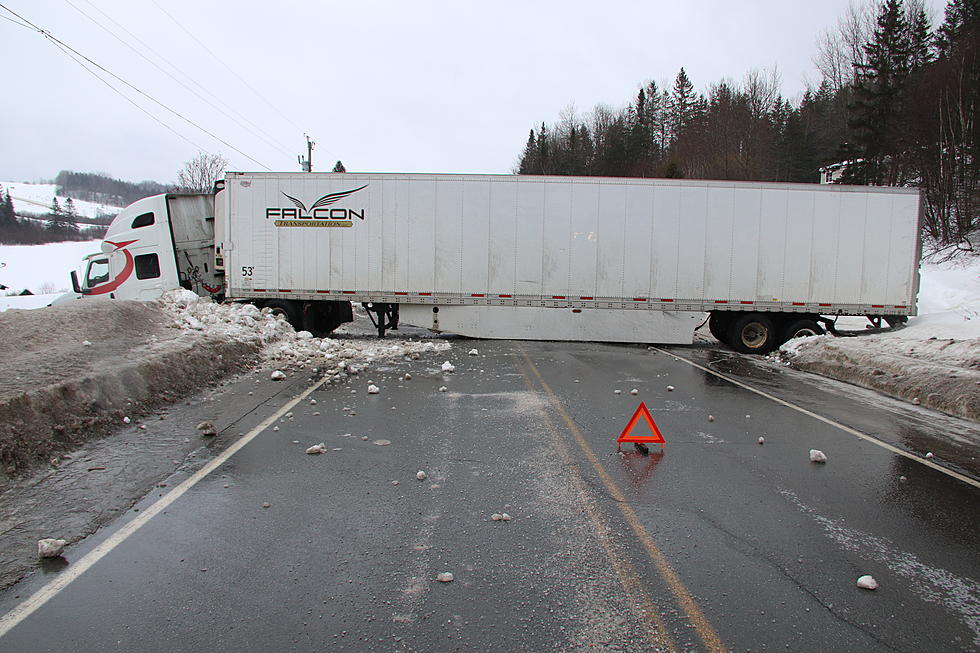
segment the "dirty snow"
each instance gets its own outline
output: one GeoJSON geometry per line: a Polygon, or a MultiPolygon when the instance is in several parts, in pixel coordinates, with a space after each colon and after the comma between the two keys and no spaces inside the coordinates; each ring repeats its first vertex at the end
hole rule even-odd
{"type": "Polygon", "coordinates": [[[51,558],[60,556],[65,548],[67,541],[63,539],[46,538],[37,541],[37,551],[38,557],[45,558],[51,558]]]}
{"type": "Polygon", "coordinates": [[[777,364],[787,362],[796,367],[881,391],[891,395],[962,417],[980,420],[980,255],[941,263],[924,262],[922,266],[917,317],[911,317],[906,327],[883,333],[838,338],[828,335],[794,339],[784,344],[770,359],[777,364]]]}

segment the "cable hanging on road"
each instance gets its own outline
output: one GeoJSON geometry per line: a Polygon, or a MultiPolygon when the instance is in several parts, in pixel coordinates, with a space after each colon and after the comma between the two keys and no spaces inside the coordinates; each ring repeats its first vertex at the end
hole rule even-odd
{"type": "MultiPolygon", "coordinates": [[[[61,50],[65,52],[69,51],[131,89],[227,147],[268,171],[272,171],[269,167],[178,112],[135,86],[62,41],[47,31],[0,3],[0,7],[28,25],[61,50]]],[[[118,93],[120,92],[100,77],[98,78],[118,93]]],[[[125,98],[136,106],[139,106],[129,98],[125,98]]],[[[154,117],[157,122],[163,123],[158,118],[154,117]]],[[[177,133],[173,128],[168,127],[172,132],[177,133]]],[[[190,142],[186,137],[180,136],[184,140],[190,142]]],[[[148,115],[153,116],[141,108],[148,115]]],[[[95,73],[86,67],[91,73],[95,73]]]]}

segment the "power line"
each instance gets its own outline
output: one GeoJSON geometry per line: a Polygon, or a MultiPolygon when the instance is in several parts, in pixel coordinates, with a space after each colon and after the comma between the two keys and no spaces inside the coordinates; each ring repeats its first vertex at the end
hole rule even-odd
{"type": "MultiPolygon", "coordinates": [[[[233,111],[228,105],[223,108],[215,104],[166,70],[139,50],[116,34],[110,29],[93,18],[70,0],[64,1],[85,17],[181,86],[214,109],[235,122],[243,128],[286,155],[291,155],[290,151],[274,141],[272,136],[241,114],[233,111]]],[[[191,77],[129,30],[88,0],[84,0],[86,3],[127,34],[144,48],[153,54],[217,101],[221,102],[219,98],[198,83],[191,77]]]]}
{"type": "MultiPolygon", "coordinates": [[[[69,51],[141,95],[209,136],[265,169],[271,171],[270,168],[193,121],[143,91],[52,35],[49,31],[42,29],[32,22],[0,3],[0,7],[27,24],[64,52],[69,51]]],[[[97,75],[95,76],[115,90],[117,90],[97,75]]],[[[137,106],[131,99],[127,97],[130,102],[137,106]]],[[[180,136],[185,140],[189,141],[186,137],[180,136]]],[[[153,115],[143,110],[148,115],[153,115]]],[[[164,124],[155,117],[154,119],[164,124]]],[[[168,127],[172,131],[177,134],[173,129],[168,127]]]]}
{"type": "Polygon", "coordinates": [[[217,61],[223,65],[226,69],[238,78],[241,82],[275,111],[297,129],[301,130],[303,129],[294,122],[275,105],[268,100],[257,90],[249,84],[246,80],[208,48],[206,44],[200,40],[154,0],[150,0],[153,4],[183,31],[217,61]]]}

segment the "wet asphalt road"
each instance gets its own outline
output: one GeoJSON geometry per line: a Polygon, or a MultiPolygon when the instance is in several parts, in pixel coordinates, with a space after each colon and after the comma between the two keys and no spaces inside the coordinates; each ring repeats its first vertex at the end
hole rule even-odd
{"type": "MultiPolygon", "coordinates": [[[[0,611],[9,612],[53,579],[66,578],[95,547],[114,545],[107,554],[0,638],[2,651],[204,650],[241,651],[315,650],[388,651],[713,650],[872,651],[977,650],[980,646],[980,489],[679,360],[680,356],[920,457],[927,451],[955,471],[978,479],[976,426],[846,386],[708,347],[664,349],[582,343],[530,343],[455,340],[450,354],[377,366],[338,385],[320,386],[184,493],[118,544],[119,534],[188,476],[182,471],[111,526],[67,551],[67,565],[49,567],[0,595],[0,611]],[[642,399],[668,442],[661,455],[617,454],[615,440],[642,399]],[[854,587],[860,575],[872,574],[882,586],[873,593],[854,587]],[[830,459],[825,466],[808,462],[808,449],[822,449],[830,459]],[[328,454],[305,456],[304,448],[323,441],[328,454]],[[453,375],[437,370],[448,356],[457,366],[453,375]],[[443,570],[455,574],[451,584],[435,581],[443,570]],[[382,388],[377,396],[365,393],[369,379],[382,388]],[[512,521],[490,520],[505,511],[512,521]]],[[[256,408],[248,390],[270,386],[264,374],[229,386],[215,403],[227,441],[235,442],[312,383],[303,374],[291,377],[279,398],[256,408]]]]}

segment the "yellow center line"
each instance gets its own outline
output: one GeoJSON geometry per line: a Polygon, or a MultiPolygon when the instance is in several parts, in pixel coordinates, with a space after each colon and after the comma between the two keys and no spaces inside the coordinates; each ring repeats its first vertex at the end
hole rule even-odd
{"type": "MultiPolygon", "coordinates": [[[[559,452],[564,466],[571,471],[571,477],[581,500],[585,513],[592,524],[597,537],[619,581],[630,600],[630,606],[637,618],[644,626],[644,633],[653,650],[674,653],[677,649],[660,612],[647,591],[634,565],[618,551],[617,547],[610,535],[610,530],[603,520],[599,510],[590,496],[584,481],[564,439],[546,411],[541,409],[542,417],[551,439],[553,448],[559,452]]],[[[535,392],[531,379],[522,371],[522,375],[529,391],[535,392]]]]}
{"type": "Polygon", "coordinates": [[[657,568],[658,572],[672,592],[677,602],[684,611],[706,648],[714,653],[727,650],[720,638],[664,555],[657,546],[628,502],[626,497],[607,472],[577,426],[565,410],[560,400],[552,390],[525,351],[521,348],[521,353],[528,367],[534,375],[573,436],[586,457],[619,507],[627,523],[657,568]]]}

